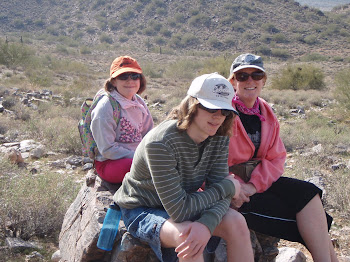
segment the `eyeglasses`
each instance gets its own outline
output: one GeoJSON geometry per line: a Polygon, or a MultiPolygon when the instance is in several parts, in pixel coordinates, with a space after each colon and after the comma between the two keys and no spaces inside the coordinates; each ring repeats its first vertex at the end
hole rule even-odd
{"type": "Polygon", "coordinates": [[[199,102],[199,108],[200,108],[212,114],[216,113],[219,110],[221,110],[221,114],[226,117],[232,114],[233,112],[232,110],[222,109],[210,109],[205,107],[201,104],[199,102]]]}
{"type": "Polygon", "coordinates": [[[249,74],[245,72],[239,72],[235,73],[235,78],[240,82],[244,82],[248,80],[250,75],[252,79],[256,81],[263,79],[265,77],[265,73],[262,71],[256,71],[250,74],[249,74]]]}
{"type": "Polygon", "coordinates": [[[116,77],[119,80],[128,80],[129,78],[129,77],[133,80],[141,79],[141,74],[137,73],[124,73],[116,77]]]}

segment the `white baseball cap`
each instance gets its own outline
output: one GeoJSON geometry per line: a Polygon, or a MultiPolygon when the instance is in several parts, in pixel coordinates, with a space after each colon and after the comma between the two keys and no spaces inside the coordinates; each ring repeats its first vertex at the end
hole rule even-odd
{"type": "Polygon", "coordinates": [[[205,74],[198,77],[193,80],[187,94],[195,98],[205,107],[211,109],[221,109],[232,110],[235,114],[239,114],[232,106],[232,100],[234,96],[235,92],[232,85],[226,78],[222,76],[217,73],[213,73],[209,74],[205,74]]]}

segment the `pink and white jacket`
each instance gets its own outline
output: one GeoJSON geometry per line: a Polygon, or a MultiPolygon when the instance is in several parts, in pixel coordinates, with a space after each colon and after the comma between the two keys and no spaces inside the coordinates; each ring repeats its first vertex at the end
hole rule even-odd
{"type": "MultiPolygon", "coordinates": [[[[261,193],[267,190],[284,172],[284,165],[286,158],[286,149],[280,137],[280,125],[272,109],[265,100],[259,98],[259,102],[261,113],[265,118],[266,120],[261,122],[261,143],[257,153],[257,157],[253,159],[260,159],[261,163],[257,165],[257,166],[252,173],[250,181],[247,183],[251,183],[255,186],[257,193],[261,193]]],[[[228,164],[230,166],[244,162],[245,162],[254,158],[255,147],[248,136],[242,123],[239,117],[236,117],[233,126],[233,136],[230,138],[228,164]]],[[[245,183],[237,176],[236,177],[241,183],[245,183]]]]}

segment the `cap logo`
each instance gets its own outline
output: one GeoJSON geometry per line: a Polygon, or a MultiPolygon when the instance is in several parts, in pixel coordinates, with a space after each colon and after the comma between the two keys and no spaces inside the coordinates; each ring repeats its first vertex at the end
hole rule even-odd
{"type": "Polygon", "coordinates": [[[132,64],[130,61],[124,61],[124,62],[120,64],[120,68],[121,67],[132,64]]]}
{"type": "Polygon", "coordinates": [[[245,60],[247,60],[245,61],[249,63],[255,60],[255,57],[252,55],[247,55],[245,60]]]}
{"type": "Polygon", "coordinates": [[[225,97],[225,98],[230,95],[230,89],[224,84],[216,84],[214,88],[213,93],[217,94],[217,95],[225,97]]]}

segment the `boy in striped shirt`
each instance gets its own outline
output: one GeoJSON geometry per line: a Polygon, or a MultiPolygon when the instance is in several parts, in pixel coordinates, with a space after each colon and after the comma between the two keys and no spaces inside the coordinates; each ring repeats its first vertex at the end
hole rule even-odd
{"type": "Polygon", "coordinates": [[[229,175],[227,162],[229,137],[233,120],[236,112],[231,103],[234,93],[232,85],[222,76],[216,73],[202,75],[194,79],[184,99],[179,106],[172,111],[168,119],[152,130],[145,136],[136,150],[130,172],[125,177],[121,186],[114,196],[114,201],[120,206],[124,223],[130,233],[134,236],[149,243],[160,261],[188,261],[195,262],[204,261],[203,252],[212,236],[218,236],[226,240],[228,261],[254,261],[249,232],[245,219],[239,212],[229,208],[231,200],[239,195],[240,185],[233,175],[229,175]],[[199,190],[204,182],[206,186],[204,191],[199,190]]]}

